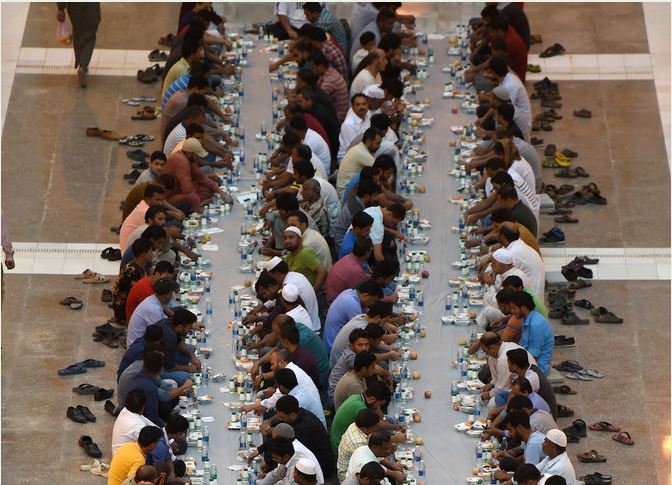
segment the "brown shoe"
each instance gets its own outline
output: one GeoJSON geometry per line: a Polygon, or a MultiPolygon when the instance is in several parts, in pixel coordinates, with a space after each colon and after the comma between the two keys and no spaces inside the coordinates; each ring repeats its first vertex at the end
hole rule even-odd
{"type": "Polygon", "coordinates": [[[86,136],[89,137],[100,137],[102,133],[100,129],[97,127],[88,127],[90,128],[86,128],[86,136]]]}
{"type": "Polygon", "coordinates": [[[108,140],[117,141],[123,138],[124,138],[124,136],[117,133],[118,132],[107,130],[102,130],[100,136],[104,139],[108,140]]]}

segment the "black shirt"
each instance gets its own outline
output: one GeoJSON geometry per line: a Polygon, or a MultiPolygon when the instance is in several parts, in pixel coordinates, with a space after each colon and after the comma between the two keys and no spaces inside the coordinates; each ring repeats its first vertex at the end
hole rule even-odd
{"type": "Polygon", "coordinates": [[[529,22],[527,17],[522,8],[514,3],[510,3],[501,11],[507,18],[510,24],[520,36],[529,51],[530,45],[530,38],[531,36],[529,22]]]}
{"type": "Polygon", "coordinates": [[[323,425],[315,415],[305,409],[301,408],[298,416],[294,423],[290,423],[294,430],[295,438],[313,452],[319,463],[325,477],[330,476],[334,470],[334,459],[331,448],[329,437],[323,425]]]}
{"type": "Polygon", "coordinates": [[[531,365],[531,369],[538,375],[539,381],[539,389],[537,392],[548,404],[552,415],[554,419],[557,419],[558,409],[556,398],[552,386],[545,375],[541,371],[536,365],[531,365]]]}

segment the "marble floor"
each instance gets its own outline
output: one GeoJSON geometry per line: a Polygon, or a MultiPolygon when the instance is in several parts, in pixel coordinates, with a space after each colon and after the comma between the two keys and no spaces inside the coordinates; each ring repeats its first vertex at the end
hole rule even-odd
{"type": "MultiPolygon", "coordinates": [[[[143,54],[158,47],[156,40],[175,28],[179,3],[103,3],[97,62],[117,66],[119,75],[93,75],[87,89],[81,90],[67,69],[52,75],[38,70],[39,62],[66,66],[72,55],[61,51],[54,38],[55,6],[47,3],[2,4],[2,89],[1,204],[14,241],[24,243],[16,255],[25,270],[4,274],[5,293],[2,308],[2,479],[17,484],[45,481],[64,483],[104,483],[77,468],[87,459],[75,443],[80,434],[90,434],[108,454],[112,420],[102,409],[102,403],[89,403],[99,422],[82,426],[65,419],[65,407],[82,402],[71,393],[72,382],[56,378],[55,369],[90,356],[116,364],[122,350],[107,348],[91,341],[92,328],[108,319],[110,311],[100,300],[100,288],[78,284],[69,274],[85,268],[100,249],[117,242],[109,229],[120,221],[118,205],[130,188],[121,176],[131,169],[124,150],[119,144],[83,136],[86,126],[158,135],[158,123],[138,124],[129,120],[133,110],[119,101],[127,96],[156,95],[159,88],[138,83],[129,72],[144,61],[143,54]],[[62,297],[71,295],[84,300],[84,310],[75,313],[57,303],[62,297]]],[[[611,309],[626,319],[623,326],[562,327],[555,321],[553,330],[577,337],[577,348],[559,351],[556,360],[577,359],[607,374],[607,380],[573,384],[580,394],[559,399],[587,422],[607,420],[626,426],[638,443],[629,449],[597,434],[569,448],[573,454],[597,448],[610,459],[599,470],[613,475],[621,483],[669,484],[670,434],[670,171],[669,167],[670,111],[670,4],[586,3],[525,3],[533,33],[539,33],[545,42],[531,51],[535,54],[556,41],[566,46],[568,55],[543,61],[543,74],[560,81],[564,118],[554,124],[554,131],[534,133],[548,142],[579,152],[576,164],[585,168],[610,202],[604,207],[581,206],[575,213],[581,223],[565,227],[568,248],[547,250],[548,269],[556,269],[577,247],[615,256],[597,268],[595,284],[580,296],[611,309]],[[594,111],[591,120],[574,118],[570,112],[585,107],[594,111]]],[[[418,30],[443,32],[451,22],[478,14],[484,4],[416,4],[406,4],[402,9],[417,16],[418,30]]],[[[234,30],[272,18],[272,3],[215,4],[234,30]]],[[[90,374],[91,383],[112,386],[116,369],[111,365],[90,374]]],[[[340,16],[350,17],[350,5],[340,4],[329,7],[340,16]]],[[[555,178],[551,169],[544,169],[545,182],[560,185],[569,181],[555,178]]],[[[578,476],[597,468],[575,462],[578,476]]],[[[542,216],[541,228],[546,231],[554,224],[549,216],[542,216]]],[[[112,274],[116,268],[98,262],[100,270],[112,274]]],[[[159,147],[155,142],[143,148],[150,151],[159,147]]]]}

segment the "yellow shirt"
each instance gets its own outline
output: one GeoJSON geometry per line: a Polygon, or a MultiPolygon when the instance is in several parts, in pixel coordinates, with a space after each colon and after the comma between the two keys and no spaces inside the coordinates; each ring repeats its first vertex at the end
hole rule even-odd
{"type": "Polygon", "coordinates": [[[374,162],[374,157],[363,142],[359,143],[351,147],[346,153],[340,164],[338,171],[337,184],[336,186],[339,196],[342,197],[346,187],[353,177],[358,173],[366,166],[372,166],[374,162]]]}
{"type": "Polygon", "coordinates": [[[123,445],[117,450],[112,459],[109,471],[108,485],[121,485],[123,481],[129,477],[133,477],[139,467],[145,464],[146,460],[145,456],[137,442],[131,442],[123,445]]]}
{"type": "Polygon", "coordinates": [[[184,75],[189,69],[189,64],[184,58],[180,58],[180,60],[173,65],[167,73],[163,83],[161,95],[162,100],[167,90],[172,83],[184,75]]]}

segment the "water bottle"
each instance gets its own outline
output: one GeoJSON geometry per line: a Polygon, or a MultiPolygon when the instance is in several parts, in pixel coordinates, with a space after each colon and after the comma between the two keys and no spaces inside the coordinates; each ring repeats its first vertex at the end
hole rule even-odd
{"type": "Polygon", "coordinates": [[[203,437],[204,445],[208,445],[209,447],[209,430],[207,426],[204,426],[203,433],[203,437]]]}
{"type": "Polygon", "coordinates": [[[413,284],[410,285],[409,294],[409,302],[413,302],[415,300],[416,292],[415,288],[413,284]]]}
{"type": "Polygon", "coordinates": [[[418,465],[418,476],[422,479],[424,478],[426,473],[425,470],[425,466],[424,461],[421,460],[418,465]]]}
{"type": "Polygon", "coordinates": [[[234,340],[239,336],[239,332],[238,323],[235,319],[232,326],[232,337],[234,340]]]}
{"type": "Polygon", "coordinates": [[[476,466],[480,467],[483,466],[483,454],[481,445],[479,440],[477,444],[476,453],[476,466]]]}
{"type": "Polygon", "coordinates": [[[413,455],[416,466],[422,461],[422,457],[423,457],[422,453],[419,447],[416,447],[414,450],[413,455]]]}
{"type": "Polygon", "coordinates": [[[202,446],[201,458],[203,463],[207,460],[208,460],[208,447],[204,442],[202,446]]]}
{"type": "MultiPolygon", "coordinates": [[[[247,446],[246,433],[242,431],[239,440],[239,450],[245,450],[247,446]]],[[[241,430],[242,428],[242,423],[241,425],[241,430]]]]}
{"type": "MultiPolygon", "coordinates": [[[[213,310],[213,306],[211,300],[210,302],[209,293],[208,291],[206,295],[207,297],[206,301],[205,322],[204,320],[205,325],[208,325],[212,323],[213,310]]],[[[202,335],[205,335],[204,331],[202,335]]]]}
{"type": "Polygon", "coordinates": [[[203,386],[207,386],[209,383],[209,374],[207,366],[204,364],[202,364],[201,374],[202,384],[203,386]]]}
{"type": "Polygon", "coordinates": [[[247,413],[241,413],[240,424],[241,422],[241,430],[243,435],[244,435],[247,429],[247,419],[248,421],[247,413]]]}
{"type": "Polygon", "coordinates": [[[203,461],[203,468],[204,472],[203,476],[208,478],[209,480],[210,468],[211,465],[208,457],[204,457],[206,458],[203,461]]]}
{"type": "Polygon", "coordinates": [[[417,305],[420,312],[424,307],[424,292],[420,290],[418,290],[416,294],[417,305]]]}
{"type": "Polygon", "coordinates": [[[458,395],[458,390],[456,381],[452,381],[451,388],[451,397],[459,396],[458,395]]]}
{"type": "Polygon", "coordinates": [[[445,307],[445,311],[446,315],[449,315],[452,311],[452,295],[448,295],[446,296],[445,307]]]}
{"type": "Polygon", "coordinates": [[[216,481],[217,479],[217,468],[215,464],[214,463],[211,465],[210,472],[210,478],[211,484],[213,480],[216,481]]]}
{"type": "Polygon", "coordinates": [[[197,282],[197,277],[195,269],[192,266],[192,268],[190,271],[190,286],[193,288],[197,286],[196,284],[197,282]]]}

